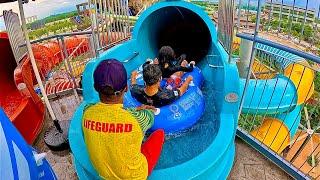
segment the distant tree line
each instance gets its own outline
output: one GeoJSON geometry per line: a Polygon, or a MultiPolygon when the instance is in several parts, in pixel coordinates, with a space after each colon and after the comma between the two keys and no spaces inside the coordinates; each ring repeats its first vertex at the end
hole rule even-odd
{"type": "Polygon", "coordinates": [[[53,15],[52,15],[43,19],[35,21],[36,22],[28,23],[26,28],[31,29],[32,24],[37,23],[39,22],[37,21],[44,21],[45,24],[51,23],[52,22],[59,21],[61,20],[70,18],[75,16],[79,14],[78,13],[77,11],[74,11],[70,12],[64,13],[53,15]]]}
{"type": "Polygon", "coordinates": [[[79,15],[78,14],[78,12],[76,11],[71,11],[73,12],[69,12],[60,14],[54,15],[44,18],[45,22],[45,23],[49,23],[65,19],[79,15]]]}
{"type": "Polygon", "coordinates": [[[48,25],[47,25],[43,28],[35,30],[29,32],[29,36],[31,40],[37,39],[42,37],[43,36],[48,36],[52,34],[62,33],[64,32],[73,31],[76,27],[76,26],[72,21],[71,23],[70,19],[65,19],[67,20],[61,20],[54,22],[53,22],[48,25]]]}

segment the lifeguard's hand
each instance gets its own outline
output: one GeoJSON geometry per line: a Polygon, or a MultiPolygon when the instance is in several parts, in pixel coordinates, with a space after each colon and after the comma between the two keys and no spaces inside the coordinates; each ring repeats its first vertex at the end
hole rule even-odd
{"type": "Polygon", "coordinates": [[[138,107],[135,109],[139,111],[140,110],[146,110],[144,109],[150,110],[154,112],[158,111],[157,110],[154,106],[146,105],[142,105],[138,107]]]}
{"type": "Polygon", "coordinates": [[[137,71],[133,71],[131,74],[131,83],[132,85],[136,84],[136,80],[138,73],[137,71]]]}
{"type": "Polygon", "coordinates": [[[134,76],[134,78],[137,77],[138,73],[137,71],[133,71],[131,74],[132,79],[134,76]]]}
{"type": "Polygon", "coordinates": [[[195,61],[192,61],[188,64],[191,66],[195,66],[196,62],[195,64],[195,61]]]}

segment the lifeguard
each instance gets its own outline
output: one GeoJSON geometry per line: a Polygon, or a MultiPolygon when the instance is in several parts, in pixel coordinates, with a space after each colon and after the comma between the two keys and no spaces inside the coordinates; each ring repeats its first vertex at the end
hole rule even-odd
{"type": "Polygon", "coordinates": [[[127,90],[127,73],[123,65],[118,60],[110,59],[101,62],[96,69],[94,73],[94,86],[98,93],[101,101],[86,108],[84,114],[82,124],[85,141],[89,154],[90,160],[102,179],[146,179],[155,166],[159,158],[164,140],[164,130],[158,130],[153,133],[143,145],[144,133],[153,125],[154,117],[153,113],[150,109],[154,108],[150,106],[144,106],[137,108],[131,108],[127,109],[123,107],[123,98],[124,94],[127,90]]]}

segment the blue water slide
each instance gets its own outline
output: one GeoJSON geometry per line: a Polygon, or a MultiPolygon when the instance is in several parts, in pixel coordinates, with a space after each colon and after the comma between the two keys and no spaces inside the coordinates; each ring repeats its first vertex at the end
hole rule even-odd
{"type": "Polygon", "coordinates": [[[266,45],[258,43],[256,45],[256,49],[259,50],[261,50],[263,53],[268,55],[272,57],[272,60],[274,60],[279,64],[280,64],[283,69],[284,69],[293,63],[304,61],[304,58],[301,57],[291,53],[266,45]]]}
{"type": "Polygon", "coordinates": [[[301,117],[301,105],[297,105],[293,110],[287,113],[278,114],[275,118],[276,118],[282,121],[286,126],[290,132],[290,138],[293,138],[295,134],[296,133],[300,123],[301,117]]]}
{"type": "MultiPolygon", "coordinates": [[[[268,114],[275,114],[284,113],[292,110],[295,108],[297,100],[297,92],[295,86],[290,79],[284,76],[277,76],[276,78],[263,80],[257,79],[258,80],[253,79],[249,80],[248,86],[245,94],[243,108],[243,113],[255,114],[259,115],[268,114]]],[[[240,83],[240,89],[242,95],[244,88],[246,80],[241,78],[240,83]]]]}
{"type": "MultiPolygon", "coordinates": [[[[274,78],[270,79],[250,79],[248,85],[244,99],[243,110],[242,108],[243,113],[247,113],[255,115],[262,115],[265,117],[271,117],[280,120],[287,127],[290,132],[290,137],[293,138],[298,128],[301,118],[301,105],[297,105],[298,96],[296,87],[292,81],[287,77],[282,75],[278,75],[274,78]]],[[[287,68],[290,64],[303,61],[304,59],[291,53],[282,50],[258,43],[257,42],[256,48],[265,54],[271,56],[271,60],[277,62],[283,69],[287,68]]],[[[241,78],[240,83],[240,91],[243,92],[245,86],[246,80],[241,78]]]]}
{"type": "Polygon", "coordinates": [[[0,153],[1,157],[0,166],[0,174],[2,178],[7,179],[22,179],[27,180],[31,179],[48,180],[57,179],[52,169],[46,159],[44,159],[44,154],[38,154],[33,148],[29,146],[18,131],[13,125],[2,109],[0,107],[0,153]]]}
{"type": "Polygon", "coordinates": [[[160,159],[156,168],[148,179],[226,179],[232,167],[235,154],[235,146],[234,142],[237,124],[237,118],[239,107],[239,77],[235,63],[228,63],[228,55],[218,41],[216,27],[208,15],[200,7],[184,1],[164,1],[157,3],[145,10],[136,23],[130,40],[113,47],[88,63],[83,74],[83,94],[84,100],[75,113],[70,125],[69,136],[70,146],[74,155],[75,168],[80,179],[99,179],[98,174],[91,163],[82,133],[82,116],[86,106],[99,101],[99,97],[94,88],[92,75],[98,64],[102,61],[109,58],[115,58],[124,63],[128,73],[135,70],[149,58],[154,59],[162,45],[171,45],[175,50],[177,54],[187,53],[187,60],[195,60],[203,75],[205,83],[202,90],[206,106],[204,114],[196,124],[185,131],[173,135],[178,137],[166,139],[160,159]]]}

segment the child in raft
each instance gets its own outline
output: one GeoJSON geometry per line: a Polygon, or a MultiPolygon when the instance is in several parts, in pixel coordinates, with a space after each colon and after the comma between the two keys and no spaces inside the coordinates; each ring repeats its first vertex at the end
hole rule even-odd
{"type": "Polygon", "coordinates": [[[189,85],[194,78],[190,75],[183,84],[178,88],[173,90],[161,88],[160,84],[162,79],[162,72],[158,64],[150,64],[150,62],[146,62],[143,66],[143,78],[146,86],[138,85],[136,81],[137,75],[136,71],[132,72],[131,78],[131,82],[130,91],[132,96],[142,103],[145,104],[158,107],[164,106],[170,104],[182,96],[187,90],[189,85]]]}
{"type": "Polygon", "coordinates": [[[101,62],[96,69],[94,73],[94,87],[99,94],[100,102],[90,106],[85,109],[83,119],[83,132],[85,141],[89,154],[90,159],[94,167],[102,179],[147,179],[147,176],[150,175],[158,160],[161,152],[164,141],[164,131],[160,129],[151,134],[147,140],[142,144],[144,137],[144,133],[153,125],[154,119],[154,115],[152,111],[154,107],[144,105],[138,108],[123,108],[123,102],[124,94],[127,90],[127,73],[122,63],[114,59],[109,59],[101,62]]]}
{"type": "Polygon", "coordinates": [[[187,55],[183,54],[178,58],[176,60],[174,50],[169,46],[164,46],[159,50],[158,57],[155,61],[155,62],[159,64],[162,73],[162,77],[167,79],[165,87],[170,90],[179,88],[182,84],[182,80],[181,77],[183,76],[184,72],[190,72],[192,71],[195,64],[194,60],[189,63],[185,60],[187,55]]]}

